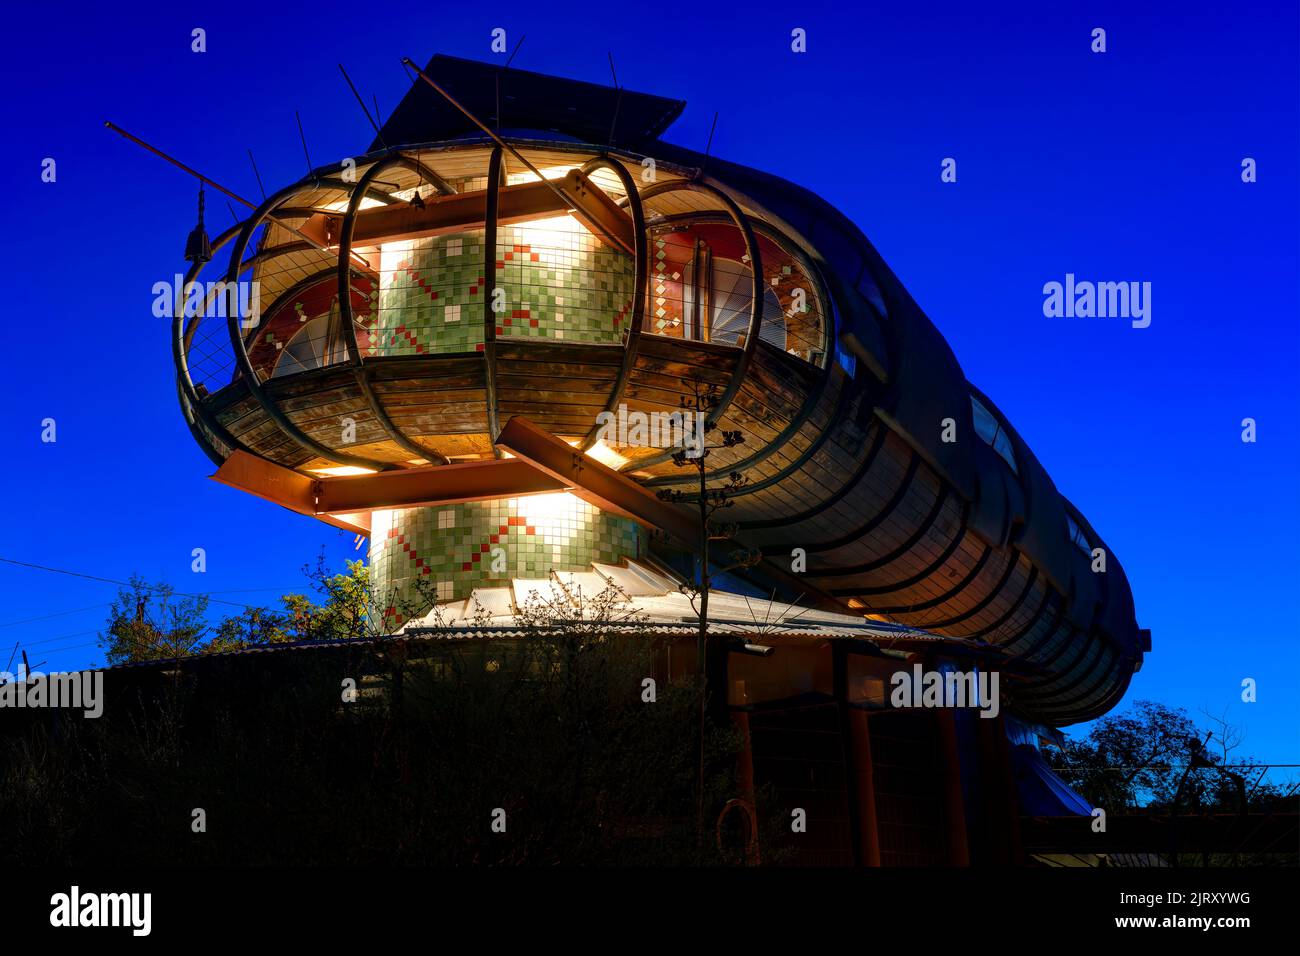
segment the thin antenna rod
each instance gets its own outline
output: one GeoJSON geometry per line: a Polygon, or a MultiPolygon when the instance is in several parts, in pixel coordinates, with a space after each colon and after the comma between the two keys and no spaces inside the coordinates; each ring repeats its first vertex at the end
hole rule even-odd
{"type": "MultiPolygon", "coordinates": [[[[250,208],[256,210],[258,206],[158,149],[118,127],[110,121],[105,122],[106,127],[179,168],[224,194],[250,208]]],[[[333,255],[329,249],[297,228],[277,218],[275,224],[295,234],[317,250],[328,255],[333,255]]],[[[352,258],[369,270],[369,262],[353,251],[352,258]]]]}
{"type": "Polygon", "coordinates": [[[521,34],[519,41],[518,41],[514,50],[506,62],[504,69],[508,69],[519,50],[527,35],[521,34]]]}
{"type": "Polygon", "coordinates": [[[258,206],[223,186],[117,126],[110,121],[106,121],[104,126],[156,155],[231,198],[255,210],[258,206]]]}
{"type": "Polygon", "coordinates": [[[526,36],[525,34],[521,34],[520,38],[511,54],[508,58],[503,68],[498,70],[495,77],[495,101],[496,105],[495,116],[498,131],[501,127],[500,77],[503,71],[508,70],[513,60],[526,36]]]}
{"type": "Polygon", "coordinates": [[[16,642],[15,646],[8,663],[4,671],[9,672],[13,662],[14,658],[17,654],[20,642],[16,642]]]}
{"type": "Polygon", "coordinates": [[[265,190],[261,176],[250,147],[247,151],[262,197],[264,202],[266,198],[265,190]]]}
{"type": "Polygon", "coordinates": [[[299,112],[295,110],[295,115],[300,134],[300,136],[308,169],[308,175],[312,176],[314,172],[314,168],[311,161],[307,146],[299,112]]]}
{"type": "Polygon", "coordinates": [[[704,158],[701,167],[701,174],[707,163],[711,150],[711,145],[718,118],[718,114],[715,110],[715,115],[712,123],[704,158]]]}
{"type": "MultiPolygon", "coordinates": [[[[345,80],[375,133],[380,140],[381,144],[387,149],[387,145],[382,136],[379,126],[371,116],[370,112],[348,74],[343,65],[339,62],[338,66],[345,80]]],[[[376,105],[376,115],[378,112],[377,103],[376,105]]]]}
{"type": "Polygon", "coordinates": [[[607,143],[607,147],[612,146],[623,95],[623,91],[618,81],[613,59],[612,55],[612,51],[607,51],[612,76],[617,93],[610,131],[607,143]]]}
{"type": "Polygon", "coordinates": [[[404,57],[402,62],[415,71],[418,76],[434,89],[493,140],[498,145],[508,151],[542,182],[546,183],[567,206],[571,206],[572,202],[554,182],[542,175],[540,171],[511,145],[505,141],[469,111],[437,83],[421,70],[408,58],[404,57]]]}

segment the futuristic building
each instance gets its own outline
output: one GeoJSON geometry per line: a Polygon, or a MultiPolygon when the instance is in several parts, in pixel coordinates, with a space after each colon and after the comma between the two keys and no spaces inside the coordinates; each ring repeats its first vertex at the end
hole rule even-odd
{"type": "MultiPolygon", "coordinates": [[[[322,168],[271,195],[246,220],[212,240],[213,261],[198,256],[185,281],[217,284],[177,307],[173,341],[182,408],[193,434],[228,483],[370,537],[370,562],[380,589],[405,597],[384,611],[415,633],[430,599],[459,610],[474,596],[503,620],[528,588],[593,575],[668,601],[696,538],[689,505],[660,501],[659,489],[691,490],[692,473],[670,460],[680,444],[670,428],[601,429],[601,412],[633,422],[669,422],[697,382],[718,386],[717,426],[744,433],[746,442],[709,458],[710,481],[738,471],[748,478],[728,514],[741,545],[762,550],[764,563],[728,578],[728,591],[795,601],[808,612],[789,619],[772,657],[734,662],[727,698],[738,711],[760,704],[816,692],[869,709],[900,653],[936,661],[949,653],[1005,670],[1004,707],[1031,735],[1099,716],[1120,700],[1149,647],[1122,567],[1101,536],[1061,493],[996,405],[968,381],[943,338],[854,224],[817,196],[782,179],[661,141],[683,102],[436,56],[361,156],[322,168]],[[232,296],[239,284],[256,283],[257,296],[232,296]],[[222,305],[258,300],[261,314],[222,305]]],[[[723,624],[743,630],[738,600],[719,598],[723,624]]],[[[911,731],[874,737],[877,750],[907,739],[911,731]]],[[[848,757],[849,791],[866,785],[848,757]]],[[[888,815],[881,794],[869,813],[888,815]]]]}

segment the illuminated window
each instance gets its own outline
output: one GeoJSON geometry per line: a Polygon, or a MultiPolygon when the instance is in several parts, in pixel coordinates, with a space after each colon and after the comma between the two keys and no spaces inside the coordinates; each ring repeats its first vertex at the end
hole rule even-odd
{"type": "Polygon", "coordinates": [[[993,449],[1008,465],[1014,473],[1018,473],[1014,452],[1009,436],[1000,422],[973,394],[971,400],[975,429],[980,438],[993,449]]]}
{"type": "MultiPolygon", "coordinates": [[[[743,236],[733,223],[702,219],[662,226],[651,233],[652,271],[648,288],[647,329],[655,334],[743,347],[751,318],[753,279],[743,236]]],[[[769,345],[817,366],[826,362],[826,321],[816,284],[800,259],[764,231],[754,230],[763,269],[759,338],[769,345]]]]}
{"type": "Polygon", "coordinates": [[[303,324],[281,351],[271,376],[278,377],[347,361],[348,353],[340,327],[337,305],[333,305],[328,315],[322,315],[303,324]]]}

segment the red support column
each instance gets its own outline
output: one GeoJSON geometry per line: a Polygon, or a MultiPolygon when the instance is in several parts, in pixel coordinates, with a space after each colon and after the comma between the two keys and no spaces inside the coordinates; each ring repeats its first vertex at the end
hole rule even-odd
{"type": "Polygon", "coordinates": [[[848,719],[854,788],[858,807],[859,839],[859,858],[864,866],[877,867],[881,866],[881,855],[875,797],[873,765],[868,714],[865,709],[849,706],[848,719]]]}
{"type": "Polygon", "coordinates": [[[944,770],[944,793],[948,824],[949,862],[955,866],[970,866],[969,846],[965,815],[965,805],[962,791],[960,754],[957,740],[954,711],[950,708],[943,708],[936,711],[939,739],[944,770]]]}
{"type": "Polygon", "coordinates": [[[741,736],[741,746],[738,758],[737,772],[741,798],[748,806],[752,828],[753,842],[746,855],[747,860],[755,866],[759,860],[758,821],[755,795],[754,772],[752,742],[748,712],[743,710],[731,710],[731,718],[733,725],[741,736]]]}

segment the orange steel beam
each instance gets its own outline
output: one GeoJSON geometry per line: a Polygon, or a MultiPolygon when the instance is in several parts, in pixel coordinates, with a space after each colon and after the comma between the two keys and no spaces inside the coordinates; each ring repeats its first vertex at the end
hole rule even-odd
{"type": "Polygon", "coordinates": [[[323,478],[319,480],[318,512],[330,514],[392,508],[427,507],[508,497],[516,497],[566,491],[566,486],[518,459],[494,459],[437,466],[431,466],[357,476],[323,478]]]}
{"type": "MultiPolygon", "coordinates": [[[[599,239],[630,254],[635,250],[631,217],[578,170],[572,170],[558,183],[536,182],[500,187],[498,222],[504,224],[524,222],[571,213],[599,239]],[[568,203],[564,203],[553,187],[558,186],[568,203]]],[[[372,246],[383,242],[426,237],[458,232],[484,223],[486,214],[486,191],[481,191],[426,197],[423,208],[401,203],[358,211],[353,240],[354,247],[372,246]]],[[[336,247],[344,216],[319,213],[309,218],[299,229],[304,235],[325,246],[336,247]]]]}
{"type": "MultiPolygon", "coordinates": [[[[660,528],[692,549],[699,547],[699,520],[677,506],[660,500],[655,493],[629,477],[595,460],[524,418],[517,416],[510,419],[495,442],[555,479],[569,486],[573,494],[604,510],[622,515],[650,527],[660,528]]],[[[771,561],[764,561],[765,572],[815,606],[856,616],[855,612],[839,600],[771,561]]]]}
{"type": "Polygon", "coordinates": [[[496,443],[552,478],[569,486],[574,494],[598,508],[624,516],[646,526],[660,528],[690,546],[698,545],[699,527],[686,512],[658,498],[654,492],[587,455],[524,418],[517,416],[510,419],[497,438],[496,443]]]}
{"type": "Polygon", "coordinates": [[[305,515],[309,515],[346,530],[369,534],[369,511],[392,508],[427,507],[505,497],[515,497],[564,491],[566,487],[519,459],[504,459],[407,469],[364,475],[314,478],[238,450],[218,470],[213,479],[305,515]]]}
{"type": "Polygon", "coordinates": [[[301,514],[315,515],[314,479],[244,451],[236,450],[210,478],[214,480],[262,498],[301,514]]]}

